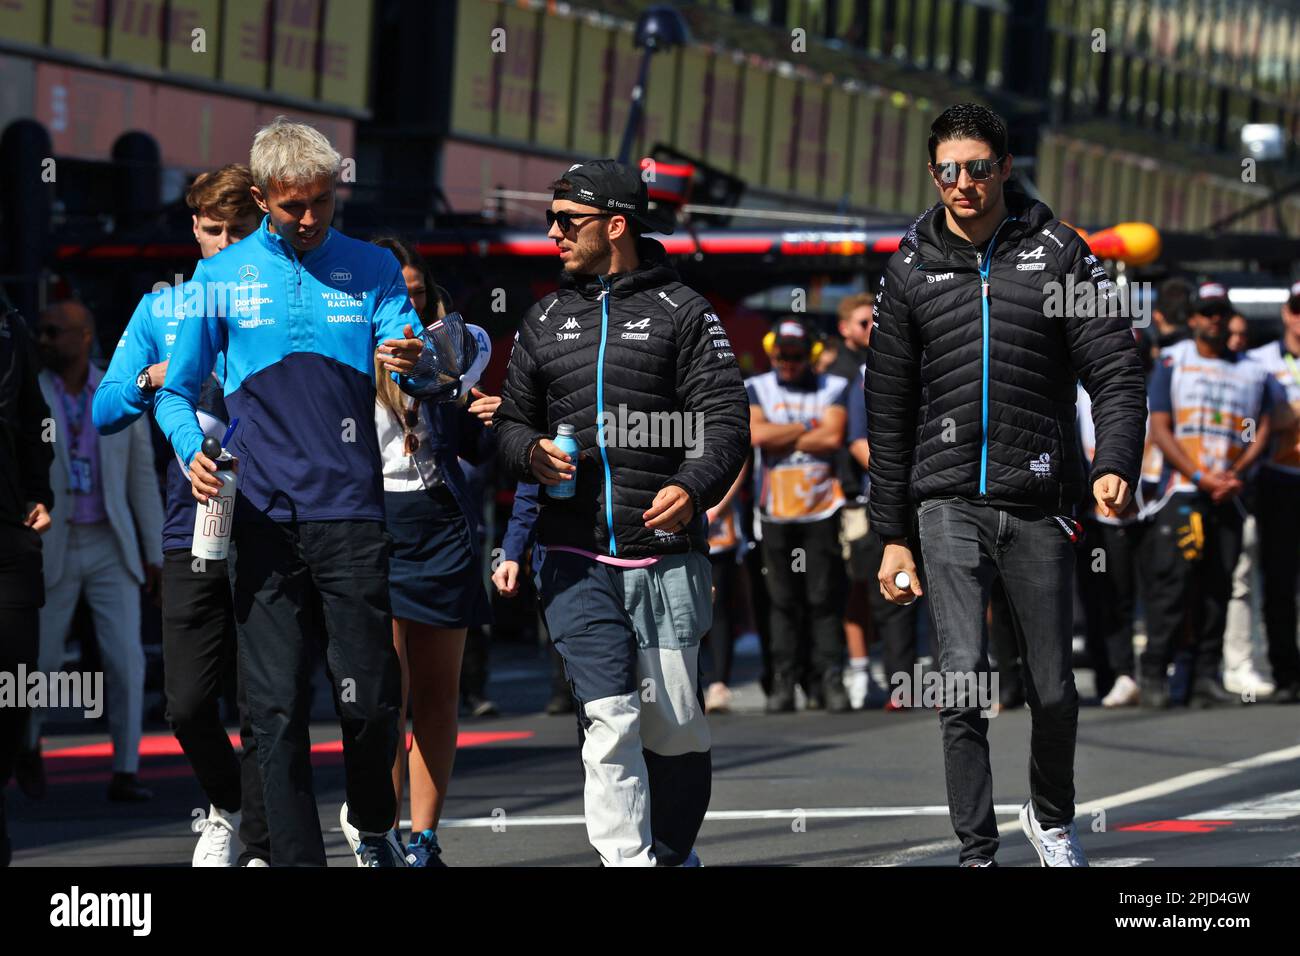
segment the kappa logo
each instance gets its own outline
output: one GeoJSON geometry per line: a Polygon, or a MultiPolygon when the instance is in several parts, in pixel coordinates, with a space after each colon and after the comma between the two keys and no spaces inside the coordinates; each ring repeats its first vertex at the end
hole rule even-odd
{"type": "Polygon", "coordinates": [[[1050,477],[1052,468],[1050,456],[1049,452],[1042,452],[1037,459],[1029,461],[1029,468],[1037,477],[1050,477]]]}
{"type": "Polygon", "coordinates": [[[566,322],[561,326],[562,331],[556,333],[557,341],[572,341],[580,338],[581,334],[581,326],[576,317],[570,316],[566,322]]]}
{"type": "Polygon", "coordinates": [[[563,330],[580,329],[580,324],[575,317],[569,317],[567,322],[560,328],[563,330]]]}
{"type": "Polygon", "coordinates": [[[243,282],[252,282],[257,280],[260,275],[259,271],[256,266],[249,264],[245,264],[240,267],[238,274],[239,280],[243,282]]]}
{"type": "Polygon", "coordinates": [[[349,282],[353,279],[351,272],[345,269],[335,269],[330,274],[330,280],[337,284],[341,284],[349,282]]]}
{"type": "Polygon", "coordinates": [[[1045,256],[1044,245],[1040,245],[1031,251],[1019,253],[1018,258],[1022,260],[1034,260],[1041,259],[1045,256]]]}

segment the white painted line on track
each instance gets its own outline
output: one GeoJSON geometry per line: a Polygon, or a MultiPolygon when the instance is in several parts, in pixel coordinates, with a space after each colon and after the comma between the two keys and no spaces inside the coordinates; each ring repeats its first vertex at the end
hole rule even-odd
{"type": "Polygon", "coordinates": [[[1286,820],[1300,815],[1300,789],[1286,792],[1276,793],[1253,799],[1233,802],[1211,810],[1183,816],[1178,819],[1187,820],[1286,820]]]}
{"type": "MultiPolygon", "coordinates": [[[[780,819],[840,819],[933,816],[947,817],[950,811],[946,805],[920,805],[912,806],[850,807],[844,808],[772,809],[707,811],[705,821],[726,821],[780,819]]],[[[465,818],[445,818],[440,822],[439,827],[472,828],[581,825],[586,822],[582,815],[547,815],[517,816],[506,813],[500,816],[465,818]]],[[[997,813],[1008,814],[1018,812],[1018,805],[999,805],[994,808],[997,813]]],[[[403,829],[410,828],[410,820],[403,820],[399,823],[403,829]]],[[[342,832],[340,827],[332,827],[329,832],[342,832]]]]}

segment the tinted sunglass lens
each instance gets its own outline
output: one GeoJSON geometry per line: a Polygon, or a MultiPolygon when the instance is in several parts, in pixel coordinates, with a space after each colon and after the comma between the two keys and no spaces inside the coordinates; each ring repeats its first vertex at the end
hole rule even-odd
{"type": "Polygon", "coordinates": [[[951,184],[956,183],[959,175],[959,170],[956,163],[950,161],[938,164],[938,169],[940,180],[945,184],[951,184]]]}

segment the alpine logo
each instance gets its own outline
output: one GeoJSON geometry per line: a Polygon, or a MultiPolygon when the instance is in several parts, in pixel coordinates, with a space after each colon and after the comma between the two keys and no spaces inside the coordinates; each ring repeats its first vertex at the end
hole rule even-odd
{"type": "Polygon", "coordinates": [[[1022,260],[1034,260],[1041,259],[1045,256],[1044,247],[1041,243],[1038,247],[1031,251],[1019,253],[1018,258],[1022,260]]]}
{"type": "Polygon", "coordinates": [[[1029,461],[1029,468],[1037,477],[1050,477],[1052,468],[1049,452],[1042,452],[1037,459],[1029,461]]]}
{"type": "MultiPolygon", "coordinates": [[[[649,339],[649,331],[624,331],[620,336],[623,340],[646,341],[649,339]]],[[[632,330],[637,330],[648,329],[650,326],[650,318],[645,318],[638,321],[629,321],[624,325],[625,329],[632,330]]]]}
{"type": "Polygon", "coordinates": [[[339,284],[350,282],[352,278],[352,274],[348,271],[344,269],[335,269],[330,274],[330,281],[339,284]]]}

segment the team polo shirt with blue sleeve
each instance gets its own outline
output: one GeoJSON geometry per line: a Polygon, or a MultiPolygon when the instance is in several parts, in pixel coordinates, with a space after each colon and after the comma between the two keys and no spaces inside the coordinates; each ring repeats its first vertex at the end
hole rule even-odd
{"type": "MultiPolygon", "coordinates": [[[[153,409],[156,392],[145,393],[135,384],[138,374],[148,367],[171,358],[182,316],[176,308],[177,297],[168,289],[146,294],[137,306],[118,343],[108,369],[95,392],[92,411],[95,426],[101,434],[110,435],[125,429],[143,414],[153,409]]],[[[165,513],[162,536],[162,550],[191,549],[196,506],[189,479],[174,458],[166,467],[165,490],[165,513]]],[[[227,414],[219,385],[224,360],[218,355],[215,372],[204,382],[197,408],[224,422],[227,414]]]]}
{"type": "Polygon", "coordinates": [[[175,450],[187,464],[200,449],[203,437],[193,414],[203,381],[219,354],[225,357],[222,386],[229,415],[240,420],[229,450],[239,459],[238,490],[243,506],[251,506],[276,521],[384,520],[382,471],[374,419],[374,351],[383,340],[403,337],[404,326],[419,327],[399,264],[391,251],[329,231],[320,246],[300,257],[285,240],[270,230],[268,216],[255,233],[200,264],[184,291],[184,314],[164,386],[155,399],[157,421],[175,450]]]}

